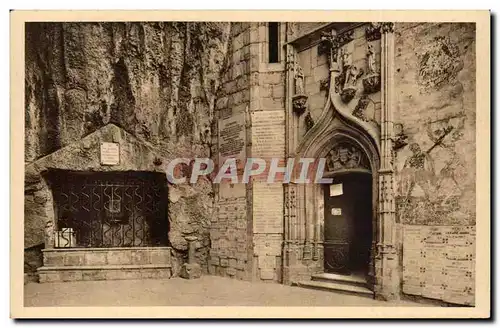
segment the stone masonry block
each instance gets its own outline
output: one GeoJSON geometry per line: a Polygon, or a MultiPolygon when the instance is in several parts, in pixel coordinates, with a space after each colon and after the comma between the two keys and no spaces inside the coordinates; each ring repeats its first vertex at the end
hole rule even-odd
{"type": "Polygon", "coordinates": [[[67,266],[74,266],[83,265],[85,262],[84,254],[76,252],[77,253],[69,252],[64,255],[64,265],[67,266]]]}
{"type": "Polygon", "coordinates": [[[274,278],[274,270],[270,269],[260,269],[260,278],[263,280],[273,280],[274,278]]]}
{"type": "Polygon", "coordinates": [[[43,256],[44,258],[43,262],[45,266],[60,266],[64,265],[64,254],[57,252],[44,252],[43,256]]]}
{"type": "Polygon", "coordinates": [[[60,272],[60,279],[63,281],[79,281],[83,280],[83,276],[82,271],[74,270],[75,271],[71,270],[67,271],[64,271],[60,272]]]}
{"type": "Polygon", "coordinates": [[[111,265],[116,265],[129,264],[133,263],[132,260],[132,255],[130,251],[123,251],[125,252],[117,251],[110,251],[112,252],[108,252],[107,259],[107,263],[111,265]]]}
{"type": "Polygon", "coordinates": [[[234,258],[230,258],[229,261],[229,267],[236,268],[237,264],[237,260],[234,258]]]}
{"type": "Polygon", "coordinates": [[[107,253],[105,252],[95,252],[91,251],[86,253],[85,254],[85,261],[86,265],[105,265],[107,261],[107,253]]]}

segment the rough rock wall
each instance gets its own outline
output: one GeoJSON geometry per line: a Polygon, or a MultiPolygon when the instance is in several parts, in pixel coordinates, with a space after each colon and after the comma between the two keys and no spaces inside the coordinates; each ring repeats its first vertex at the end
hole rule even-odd
{"type": "MultiPolygon", "coordinates": [[[[72,144],[109,123],[115,124],[158,151],[163,158],[210,156],[210,151],[214,108],[229,44],[230,23],[210,23],[157,22],[151,23],[30,23],[26,24],[25,117],[25,162],[29,164],[65,146],[72,144]]],[[[192,233],[201,237],[199,255],[204,263],[210,243],[207,224],[212,213],[213,194],[210,184],[204,182],[194,186],[172,186],[169,197],[173,200],[169,210],[171,223],[170,240],[174,249],[185,252],[187,245],[184,236],[192,233]]],[[[31,210],[26,207],[26,215],[31,210]]]]}

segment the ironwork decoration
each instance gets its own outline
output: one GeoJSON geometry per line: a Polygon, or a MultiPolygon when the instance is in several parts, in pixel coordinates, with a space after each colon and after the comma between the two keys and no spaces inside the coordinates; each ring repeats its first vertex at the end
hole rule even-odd
{"type": "Polygon", "coordinates": [[[168,224],[167,216],[166,189],[162,174],[149,172],[71,172],[63,171],[57,173],[57,178],[53,178],[53,191],[56,208],[56,224],[57,230],[72,234],[71,240],[64,243],[67,238],[62,238],[56,247],[126,247],[149,246],[167,246],[168,224]]]}

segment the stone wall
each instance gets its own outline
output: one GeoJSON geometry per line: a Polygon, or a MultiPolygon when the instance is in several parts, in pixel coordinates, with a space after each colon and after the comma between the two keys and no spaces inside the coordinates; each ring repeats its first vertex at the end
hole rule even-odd
{"type": "MultiPolygon", "coordinates": [[[[217,134],[214,134],[214,159],[217,171],[227,158],[236,158],[239,165],[244,162],[247,152],[247,141],[248,128],[246,119],[247,115],[247,110],[250,105],[250,90],[251,80],[250,65],[259,56],[250,50],[251,23],[236,22],[231,24],[230,39],[230,44],[221,83],[221,87],[216,105],[217,129],[217,134]]],[[[215,185],[216,195],[215,213],[212,217],[210,232],[211,243],[209,265],[209,273],[239,279],[250,280],[252,261],[250,254],[252,247],[248,216],[247,186],[240,183],[234,184],[224,178],[221,183],[215,185]]]]}
{"type": "Polygon", "coordinates": [[[396,156],[395,165],[397,181],[396,199],[397,219],[400,225],[403,263],[403,292],[410,294],[439,299],[453,303],[474,304],[475,212],[475,164],[476,160],[475,133],[475,25],[467,23],[406,23],[395,25],[395,67],[396,105],[394,119],[396,138],[396,156]]]}
{"type": "MultiPolygon", "coordinates": [[[[233,23],[231,31],[231,48],[223,80],[221,92],[217,106],[219,122],[217,159],[220,167],[225,159],[231,157],[237,158],[239,164],[248,157],[256,157],[267,159],[284,156],[284,117],[285,97],[284,52],[280,53],[281,62],[277,63],[268,63],[267,23],[233,23]],[[245,126],[244,131],[238,131],[230,140],[228,127],[235,128],[245,126]],[[268,138],[272,133],[277,139],[268,138]],[[273,140],[281,140],[277,146],[273,140]],[[233,146],[227,147],[229,141],[233,146]]],[[[282,184],[277,183],[271,187],[273,198],[267,199],[269,190],[256,182],[231,184],[223,180],[218,187],[217,214],[212,223],[211,234],[212,244],[209,271],[215,274],[249,280],[281,281],[281,262],[282,228],[256,226],[262,224],[275,225],[275,221],[281,222],[283,209],[282,184]],[[272,216],[262,210],[262,202],[272,207],[272,216]],[[273,244],[270,251],[268,243],[273,244]]],[[[281,24],[280,30],[282,43],[284,39],[285,26],[281,24]]],[[[241,165],[238,177],[241,179],[241,165]]]]}
{"type": "MultiPolygon", "coordinates": [[[[131,170],[137,170],[141,167],[157,170],[148,156],[158,157],[164,164],[170,159],[178,157],[210,157],[215,105],[229,44],[230,23],[82,23],[30,23],[26,24],[25,127],[25,163],[35,173],[26,175],[25,248],[43,244],[44,215],[51,210],[50,195],[37,168],[37,161],[67,146],[63,156],[56,156],[49,167],[60,168],[70,166],[103,170],[89,152],[93,147],[80,142],[85,137],[111,124],[136,141],[126,159],[132,159],[132,163],[124,164],[131,170]]],[[[179,258],[183,258],[187,249],[186,235],[198,235],[199,260],[206,269],[207,257],[210,242],[208,229],[213,206],[213,192],[211,183],[202,180],[198,185],[172,186],[169,190],[170,241],[179,258]]]]}

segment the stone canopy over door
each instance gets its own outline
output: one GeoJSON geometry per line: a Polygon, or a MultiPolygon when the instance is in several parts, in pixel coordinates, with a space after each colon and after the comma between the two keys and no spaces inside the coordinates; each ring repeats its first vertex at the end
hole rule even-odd
{"type": "MultiPolygon", "coordinates": [[[[398,299],[400,280],[398,274],[399,266],[395,238],[396,233],[394,199],[393,140],[392,116],[394,91],[393,78],[394,38],[393,23],[367,24],[343,24],[331,23],[319,27],[306,35],[293,38],[287,43],[287,101],[288,134],[287,155],[296,158],[325,158],[330,169],[330,175],[338,180],[353,179],[355,175],[365,174],[363,186],[369,185],[363,204],[368,203],[366,213],[355,214],[352,219],[369,216],[368,228],[363,234],[371,234],[371,245],[358,244],[353,246],[362,249],[369,248],[367,279],[377,299],[398,299]],[[375,38],[366,31],[377,30],[375,38]],[[297,93],[304,90],[304,94],[297,93]]],[[[339,234],[328,235],[325,211],[329,210],[329,216],[341,213],[343,209],[324,202],[330,200],[325,195],[326,187],[321,184],[291,184],[285,185],[285,218],[284,283],[290,283],[309,279],[315,274],[325,271],[326,257],[333,258],[326,248],[326,242],[337,243],[336,253],[340,263],[342,257],[349,257],[349,250],[342,247],[350,244],[349,238],[338,241],[339,234]]],[[[348,224],[342,228],[340,224],[331,230],[346,229],[345,237],[353,233],[348,224]]]]}

